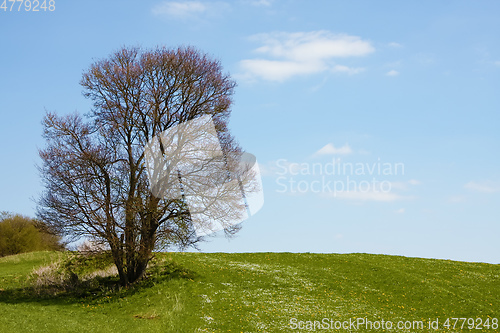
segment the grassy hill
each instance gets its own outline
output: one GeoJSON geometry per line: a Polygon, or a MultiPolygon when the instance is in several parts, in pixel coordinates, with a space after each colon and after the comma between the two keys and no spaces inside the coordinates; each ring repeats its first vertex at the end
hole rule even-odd
{"type": "Polygon", "coordinates": [[[365,254],[320,254],[262,253],[229,254],[173,253],[157,254],[157,265],[148,280],[131,289],[112,290],[98,285],[82,296],[71,293],[54,296],[38,295],[32,291],[28,277],[34,268],[62,259],[68,255],[54,252],[38,252],[0,258],[0,332],[292,332],[296,331],[309,332],[316,322],[318,332],[367,331],[380,332],[384,329],[370,330],[366,319],[376,326],[384,320],[386,332],[470,332],[469,325],[487,332],[500,332],[495,323],[500,317],[500,265],[365,254]],[[468,318],[461,329],[463,320],[449,320],[449,328],[444,327],[447,318],[468,318]],[[399,329],[395,326],[399,323],[415,326],[410,329],[399,329]],[[361,323],[356,331],[348,321],[357,323],[358,317],[361,323]],[[437,330],[428,327],[435,324],[439,320],[437,330]],[[392,329],[387,329],[388,321],[392,323],[392,329]],[[341,325],[347,324],[349,329],[341,329],[341,325]],[[424,325],[424,329],[419,328],[419,321],[424,325]]]}

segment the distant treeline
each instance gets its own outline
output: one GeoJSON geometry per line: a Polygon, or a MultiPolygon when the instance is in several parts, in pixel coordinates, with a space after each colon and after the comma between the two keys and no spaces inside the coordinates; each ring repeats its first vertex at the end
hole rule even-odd
{"type": "Polygon", "coordinates": [[[0,257],[27,252],[45,250],[63,250],[64,246],[60,237],[53,232],[42,222],[38,220],[17,214],[13,214],[5,212],[0,212],[0,257]]]}

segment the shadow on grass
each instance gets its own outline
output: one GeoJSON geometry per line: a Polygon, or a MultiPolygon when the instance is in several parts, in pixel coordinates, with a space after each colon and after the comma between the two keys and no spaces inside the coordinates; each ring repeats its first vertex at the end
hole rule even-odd
{"type": "Polygon", "coordinates": [[[16,288],[0,289],[0,303],[6,303],[11,304],[35,302],[43,305],[66,304],[78,303],[84,301],[89,304],[95,303],[110,302],[145,291],[159,284],[167,283],[172,280],[195,280],[199,275],[195,272],[190,270],[172,261],[163,261],[150,266],[141,280],[129,286],[125,287],[120,285],[118,276],[113,276],[103,277],[97,276],[82,282],[75,273],[69,279],[60,284],[53,284],[41,286],[36,286],[32,285],[16,288]]]}

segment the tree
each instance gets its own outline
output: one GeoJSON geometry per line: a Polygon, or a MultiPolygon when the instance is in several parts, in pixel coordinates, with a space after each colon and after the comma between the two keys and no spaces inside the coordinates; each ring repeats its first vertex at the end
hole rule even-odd
{"type": "Polygon", "coordinates": [[[49,231],[47,227],[40,221],[17,214],[15,215],[4,212],[0,212],[0,257],[27,252],[45,250],[60,250],[64,247],[60,242],[60,238],[49,231]]]}
{"type": "MultiPolygon", "coordinates": [[[[193,211],[187,188],[206,188],[238,179],[238,186],[251,188],[238,161],[243,153],[230,134],[227,127],[235,84],[229,75],[223,73],[219,62],[192,48],[142,50],[138,48],[123,48],[106,59],[95,62],[83,76],[81,83],[84,89],[84,96],[93,101],[93,107],[86,120],[77,114],[63,116],[47,113],[43,122],[47,146],[39,152],[43,163],[40,170],[46,190],[39,200],[38,217],[63,234],[75,237],[86,236],[109,245],[122,285],[129,285],[142,277],[154,249],[161,247],[176,246],[183,248],[196,245],[202,238],[197,232],[197,225],[193,214],[222,211],[233,220],[244,214],[245,204],[234,195],[235,186],[221,194],[204,196],[197,207],[203,206],[200,212],[193,211]],[[184,124],[202,119],[208,115],[213,125],[223,155],[213,154],[187,167],[179,152],[185,152],[191,138],[198,138],[198,134],[185,135],[178,130],[184,124]],[[154,166],[150,169],[144,147],[148,147],[154,166]],[[169,142],[165,142],[165,134],[169,131],[175,134],[169,142]],[[151,177],[158,177],[158,169],[161,176],[152,187],[151,177]],[[162,191],[155,191],[158,187],[158,180],[162,191]],[[176,186],[177,190],[168,192],[176,186]],[[196,172],[201,176],[193,177],[196,172]]],[[[225,221],[221,222],[228,235],[233,234],[239,227],[225,221]]],[[[200,160],[198,152],[190,152],[191,160],[200,160]]]]}

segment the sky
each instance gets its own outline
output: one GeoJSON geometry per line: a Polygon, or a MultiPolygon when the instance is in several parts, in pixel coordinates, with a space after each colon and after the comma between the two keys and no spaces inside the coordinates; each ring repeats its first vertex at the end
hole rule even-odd
{"type": "Polygon", "coordinates": [[[24,4],[0,9],[0,152],[0,210],[34,216],[37,198],[43,189],[36,166],[40,164],[38,149],[44,147],[41,121],[46,111],[88,113],[92,104],[82,96],[81,75],[93,62],[106,57],[123,46],[139,46],[143,48],[193,46],[219,60],[237,84],[229,128],[244,149],[257,157],[263,182],[264,204],[261,210],[242,223],[243,229],[230,241],[218,233],[199,246],[204,252],[271,252],[372,253],[483,262],[500,263],[500,19],[500,1],[310,1],[288,0],[189,1],[87,1],[55,1],[53,10],[28,11],[24,4]]]}

